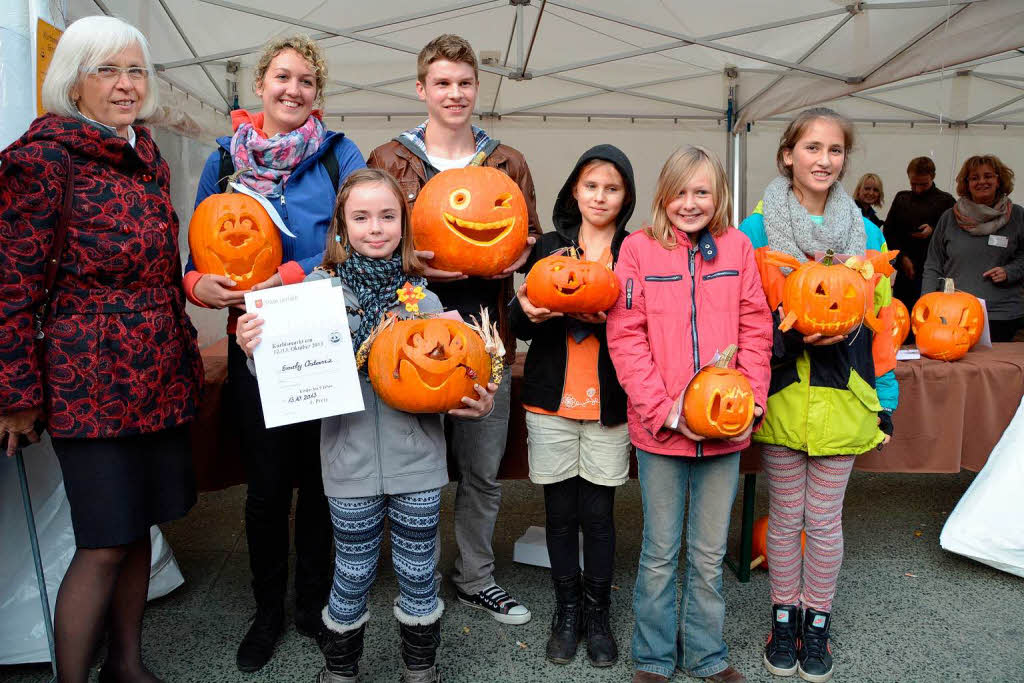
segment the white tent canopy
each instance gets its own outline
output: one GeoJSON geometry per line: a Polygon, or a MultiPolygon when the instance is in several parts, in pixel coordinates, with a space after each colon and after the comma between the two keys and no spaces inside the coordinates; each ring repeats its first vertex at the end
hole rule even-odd
{"type": "Polygon", "coordinates": [[[318,39],[327,53],[330,77],[325,110],[330,117],[423,115],[415,94],[415,54],[428,40],[445,31],[469,38],[481,59],[481,89],[476,114],[487,117],[572,117],[760,122],[812,104],[839,101],[843,111],[860,122],[1024,126],[1024,4],[1018,0],[913,0],[845,2],[834,0],[732,0],[714,5],[697,1],[631,0],[471,0],[439,2],[428,0],[328,1],[230,0],[70,0],[70,19],[101,12],[119,16],[137,25],[150,39],[162,82],[167,126],[187,135],[204,138],[227,129],[226,112],[236,104],[256,110],[260,102],[251,94],[252,68],[264,40],[300,30],[318,39]]]}

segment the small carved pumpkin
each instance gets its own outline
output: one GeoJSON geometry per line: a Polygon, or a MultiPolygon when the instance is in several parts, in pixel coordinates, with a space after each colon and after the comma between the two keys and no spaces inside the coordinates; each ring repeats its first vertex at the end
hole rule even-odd
{"type": "Polygon", "coordinates": [[[435,268],[477,276],[496,275],[515,262],[526,247],[528,231],[528,215],[526,202],[518,185],[504,173],[496,169],[480,166],[468,166],[464,168],[444,171],[431,178],[420,191],[411,214],[414,246],[418,250],[432,251],[435,255],[429,262],[435,268]]]}
{"type": "Polygon", "coordinates": [[[942,317],[937,318],[933,315],[929,321],[920,325],[915,333],[917,347],[922,354],[929,358],[946,361],[955,361],[966,355],[971,346],[970,333],[965,327],[953,323],[942,317]]]}
{"type": "Polygon", "coordinates": [[[491,372],[491,359],[479,334],[463,322],[439,318],[424,318],[397,321],[381,331],[373,341],[368,358],[368,374],[374,390],[384,403],[398,410],[413,413],[437,413],[464,406],[460,400],[464,397],[478,398],[474,384],[486,385],[491,372]]]}
{"type": "Polygon", "coordinates": [[[779,327],[783,332],[793,328],[805,335],[819,334],[831,336],[848,334],[863,322],[876,333],[882,329],[874,312],[873,293],[879,278],[891,270],[890,262],[899,252],[870,253],[866,259],[852,258],[845,264],[833,264],[833,253],[829,251],[822,262],[808,261],[802,263],[790,255],[777,252],[768,252],[764,259],[765,263],[793,269],[783,282],[782,305],[786,315],[779,327]]]}
{"type": "Polygon", "coordinates": [[[933,292],[923,295],[914,305],[911,317],[911,326],[917,336],[919,327],[936,318],[944,318],[948,323],[962,327],[967,330],[971,347],[980,340],[984,327],[984,315],[981,304],[977,297],[967,292],[955,290],[953,279],[946,278],[942,292],[933,292]]]}
{"type": "MultiPolygon", "coordinates": [[[[751,570],[759,565],[768,568],[767,559],[767,538],[768,516],[763,516],[754,521],[753,532],[752,554],[751,570]]],[[[806,543],[806,533],[803,529],[801,532],[801,553],[803,554],[806,543]]]]}
{"type": "Polygon", "coordinates": [[[910,315],[904,303],[893,296],[892,301],[893,320],[891,332],[895,349],[898,351],[906,340],[909,335],[910,329],[910,315]]]}
{"type": "Polygon", "coordinates": [[[684,393],[683,412],[687,425],[693,432],[708,438],[727,438],[734,437],[744,432],[754,419],[754,402],[752,390],[748,380],[739,370],[729,368],[729,364],[738,349],[735,345],[729,345],[715,364],[704,368],[691,380],[684,393]]]}
{"type": "Polygon", "coordinates": [[[277,228],[264,208],[253,198],[238,192],[231,192],[210,195],[196,207],[189,224],[189,246],[196,269],[200,272],[229,276],[236,283],[233,290],[245,290],[273,276],[283,257],[281,237],[277,228]]]}
{"type": "Polygon", "coordinates": [[[526,279],[527,295],[532,305],[552,311],[570,313],[596,313],[606,311],[617,301],[619,290],[618,282],[611,268],[599,262],[582,260],[571,255],[558,253],[538,260],[531,269],[526,279]]]}

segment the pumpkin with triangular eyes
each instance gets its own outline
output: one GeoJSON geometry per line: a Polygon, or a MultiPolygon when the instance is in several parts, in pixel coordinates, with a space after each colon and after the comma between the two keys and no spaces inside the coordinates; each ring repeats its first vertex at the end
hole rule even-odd
{"type": "Polygon", "coordinates": [[[971,347],[980,340],[984,327],[984,314],[980,300],[968,292],[955,290],[954,281],[946,277],[942,292],[933,292],[925,294],[915,303],[911,315],[911,324],[916,336],[920,327],[938,318],[944,318],[946,323],[962,327],[967,331],[971,347]]]}
{"type": "Polygon", "coordinates": [[[486,386],[491,372],[491,359],[479,334],[463,322],[441,318],[426,318],[396,321],[381,331],[372,342],[368,358],[368,374],[375,392],[383,402],[395,409],[411,413],[437,413],[464,406],[462,397],[480,398],[473,385],[486,386]]]}
{"type": "Polygon", "coordinates": [[[477,276],[497,275],[516,261],[526,247],[528,232],[528,212],[525,198],[518,185],[506,174],[494,168],[479,166],[468,166],[464,168],[446,170],[434,176],[421,189],[411,212],[411,222],[414,246],[418,250],[434,252],[429,262],[433,268],[477,276]]]}
{"type": "Polygon", "coordinates": [[[283,258],[282,242],[278,229],[266,211],[255,199],[238,191],[210,195],[197,206],[190,221],[188,238],[191,255],[198,272],[228,276],[236,283],[232,290],[246,290],[274,275],[283,258]]]}
{"type": "Polygon", "coordinates": [[[539,260],[534,264],[526,278],[526,296],[534,306],[556,312],[575,313],[595,313],[607,311],[613,306],[619,295],[618,281],[611,268],[600,262],[579,259],[570,254],[557,253],[539,260]]]}
{"type": "Polygon", "coordinates": [[[729,367],[729,363],[738,349],[735,345],[730,345],[720,356],[717,362],[700,370],[685,389],[683,399],[683,415],[690,430],[704,437],[717,439],[734,437],[743,433],[754,419],[754,399],[750,383],[740,371],[729,367]]]}

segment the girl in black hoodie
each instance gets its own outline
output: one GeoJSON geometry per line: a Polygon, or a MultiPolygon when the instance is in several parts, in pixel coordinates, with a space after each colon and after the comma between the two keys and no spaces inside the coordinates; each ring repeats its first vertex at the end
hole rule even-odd
{"type": "MultiPolygon", "coordinates": [[[[630,444],[626,423],[626,398],[609,356],[605,334],[605,313],[564,315],[531,305],[524,284],[511,304],[511,327],[518,338],[531,342],[525,365],[522,401],[526,410],[531,480],[544,486],[546,517],[546,538],[556,596],[556,608],[545,656],[554,663],[566,664],[574,657],[580,636],[585,635],[589,660],[595,666],[609,666],[617,660],[617,647],[608,622],[615,539],[613,512],[615,487],[628,480],[630,444]],[[580,579],[578,530],[583,529],[585,574],[580,579]]],[[[553,213],[554,232],[545,233],[535,246],[526,267],[564,248],[580,249],[582,259],[614,265],[635,204],[635,191],[632,167],[624,153],[612,145],[599,145],[583,153],[558,195],[553,213]]]]}

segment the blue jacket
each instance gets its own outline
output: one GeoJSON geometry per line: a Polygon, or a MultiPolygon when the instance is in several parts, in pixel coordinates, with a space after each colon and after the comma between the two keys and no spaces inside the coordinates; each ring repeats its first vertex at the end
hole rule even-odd
{"type": "MultiPolygon", "coordinates": [[[[361,153],[355,144],[342,133],[329,131],[316,153],[301,162],[292,173],[285,185],[284,195],[266,197],[277,210],[285,224],[296,236],[295,240],[282,234],[283,262],[296,261],[307,275],[321,263],[326,241],[326,234],[331,221],[336,193],[328,173],[319,162],[321,154],[332,153],[337,157],[339,172],[339,187],[352,171],[366,167],[361,153]]],[[[210,195],[218,193],[220,154],[218,149],[208,157],[200,177],[195,204],[196,206],[210,195]]],[[[217,138],[218,146],[230,152],[231,135],[217,138]]],[[[190,255],[185,269],[186,273],[196,269],[190,255]]]]}

